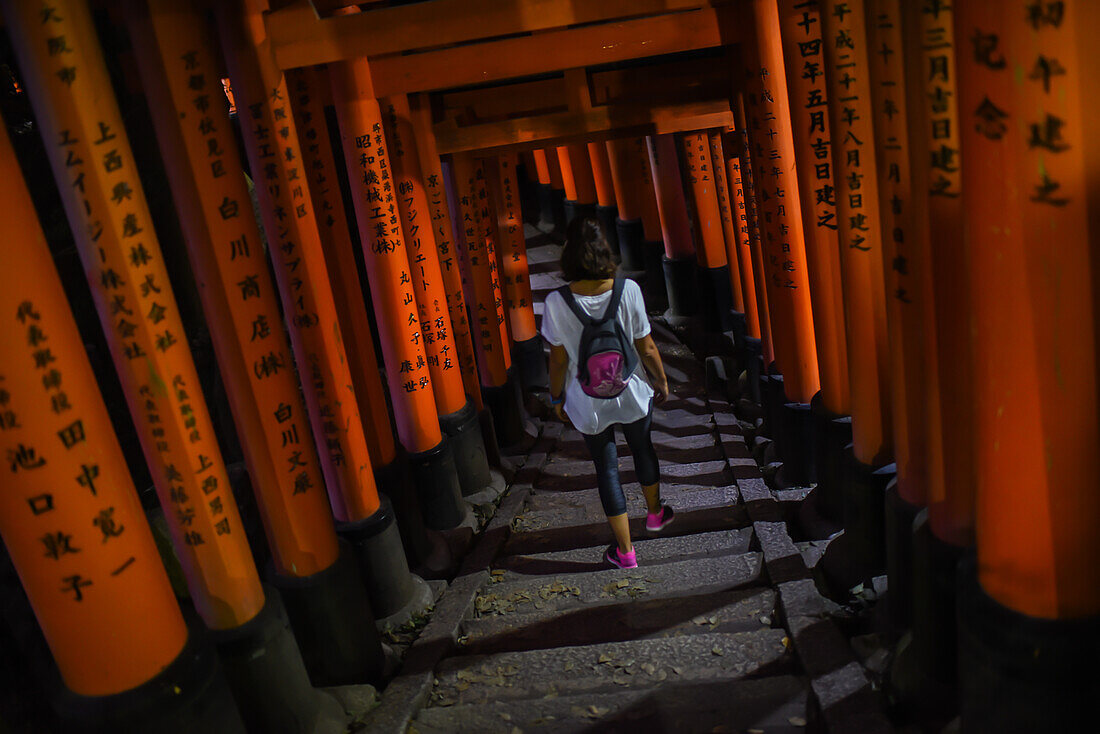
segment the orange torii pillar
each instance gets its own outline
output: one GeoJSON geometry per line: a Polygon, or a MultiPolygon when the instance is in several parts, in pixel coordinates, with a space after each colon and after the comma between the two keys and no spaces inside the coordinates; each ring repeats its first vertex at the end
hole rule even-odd
{"type": "Polygon", "coordinates": [[[429,190],[422,167],[407,96],[402,95],[385,100],[383,104],[396,192],[420,317],[421,333],[425,346],[440,423],[452,446],[463,495],[472,495],[489,487],[493,480],[476,406],[467,398],[448,301],[448,295],[440,258],[451,251],[449,242],[439,248],[429,200],[429,190]]]}
{"type": "Polygon", "coordinates": [[[406,456],[397,443],[376,353],[368,312],[359,275],[346,211],[337,178],[336,161],[324,109],[331,102],[331,86],[324,71],[314,66],[287,72],[287,81],[295,123],[299,131],[303,162],[315,211],[344,345],[377,487],[392,503],[408,562],[415,568],[444,562],[433,543],[426,531],[419,502],[413,489],[406,456]]]}
{"type": "Polygon", "coordinates": [[[461,487],[450,441],[440,428],[424,335],[421,331],[419,313],[405,235],[402,228],[397,200],[400,193],[394,179],[379,101],[375,97],[369,68],[365,59],[334,64],[329,69],[341,138],[370,284],[399,438],[410,453],[410,464],[427,526],[437,530],[453,529],[465,523],[471,515],[468,504],[461,499],[461,487]]]}
{"type": "Polygon", "coordinates": [[[512,368],[510,352],[502,329],[505,315],[495,255],[496,245],[494,227],[489,219],[488,196],[483,163],[467,153],[453,155],[451,163],[454,201],[452,209],[459,218],[455,232],[461,255],[465,296],[473,322],[473,333],[484,401],[491,413],[496,435],[502,446],[513,445],[523,439],[525,425],[519,381],[512,368]]]}
{"type": "Polygon", "coordinates": [[[745,335],[746,324],[745,315],[745,301],[740,272],[738,243],[739,233],[731,196],[721,132],[717,129],[708,130],[707,136],[711,168],[714,176],[722,224],[727,263],[728,279],[731,297],[733,328],[739,346],[745,335]]]}
{"type": "MultiPolygon", "coordinates": [[[[234,498],[125,130],[86,3],[70,0],[55,3],[44,17],[40,6],[5,1],[3,10],[102,325],[151,472],[169,531],[197,611],[212,631],[234,695],[249,726],[280,732],[305,731],[289,718],[296,709],[316,714],[323,700],[312,688],[277,591],[262,587],[234,498]]],[[[84,453],[90,429],[74,412],[57,435],[64,448],[84,453]]],[[[67,397],[65,376],[44,349],[42,384],[61,406],[67,397]]],[[[89,592],[94,579],[71,576],[73,596],[89,592]]],[[[94,462],[86,462],[88,483],[95,480],[94,462]]],[[[109,513],[100,525],[112,527],[109,513]]]]}
{"type": "Polygon", "coordinates": [[[596,217],[597,192],[591,163],[586,145],[582,143],[557,146],[556,151],[565,195],[564,208],[564,215],[566,226],[576,217],[596,217]]]}
{"type": "Polygon", "coordinates": [[[1100,585],[1098,581],[1100,494],[1096,490],[1095,458],[1100,438],[1097,374],[1097,299],[1096,260],[1100,239],[1096,215],[1100,202],[1096,176],[1098,123],[1095,117],[1098,5],[1072,0],[1062,3],[1033,3],[1013,14],[984,4],[956,7],[955,35],[960,46],[958,109],[966,121],[960,128],[963,162],[961,191],[968,287],[974,310],[974,404],[977,559],[965,562],[958,589],[959,680],[961,722],[964,732],[1091,731],[1099,685],[1094,669],[1100,634],[1100,585]]]}
{"type": "Polygon", "coordinates": [[[289,329],[294,356],[302,375],[305,398],[339,532],[355,546],[378,624],[399,624],[430,603],[431,592],[422,578],[410,573],[391,504],[377,493],[371,460],[344,347],[322,247],[321,237],[305,173],[297,130],[289,104],[289,92],[285,78],[266,51],[259,8],[218,7],[219,29],[239,111],[242,133],[264,225],[268,248],[289,329]]]}
{"type": "Polygon", "coordinates": [[[555,233],[558,228],[558,220],[556,216],[555,191],[552,185],[550,167],[546,151],[542,149],[536,149],[531,152],[535,173],[537,177],[537,190],[539,213],[537,228],[546,234],[555,233]]]}
{"type": "Polygon", "coordinates": [[[818,488],[813,497],[813,509],[834,523],[841,522],[840,477],[842,451],[851,441],[850,397],[833,164],[825,73],[825,60],[819,2],[802,3],[798,0],[779,0],[779,16],[797,165],[796,172],[800,191],[821,391],[811,400],[818,488]]]}
{"type": "Polygon", "coordinates": [[[718,199],[718,177],[712,163],[708,133],[704,131],[684,134],[680,140],[683,152],[684,170],[694,206],[697,241],[700,246],[696,249],[698,271],[697,276],[704,324],[710,331],[731,332],[733,328],[733,300],[725,240],[725,225],[718,199]]]}
{"type": "Polygon", "coordinates": [[[292,624],[302,642],[302,655],[316,685],[336,685],[379,680],[384,661],[379,637],[362,619],[372,612],[352,554],[340,553],[321,468],[296,374],[290,363],[291,348],[282,327],[276,290],[262,250],[262,238],[254,216],[222,217],[221,204],[226,201],[248,201],[249,195],[231,119],[218,95],[222,93],[213,38],[203,16],[171,0],[148,0],[149,13],[137,12],[128,18],[143,83],[221,372],[274,563],[273,581],[282,594],[292,624]]]}
{"type": "Polygon", "coordinates": [[[826,68],[829,97],[837,101],[829,106],[843,280],[853,438],[843,489],[845,539],[834,555],[842,562],[832,567],[839,583],[851,586],[884,568],[884,533],[885,487],[892,477],[893,442],[890,406],[888,346],[884,268],[870,74],[864,0],[826,0],[822,6],[826,68]],[[843,550],[850,553],[846,561],[843,550]]]}
{"type": "Polygon", "coordinates": [[[564,240],[566,228],[569,220],[566,215],[565,203],[566,197],[565,186],[557,148],[547,148],[542,150],[543,156],[546,162],[549,176],[554,227],[553,232],[558,239],[564,240]]]}
{"type": "Polygon", "coordinates": [[[638,154],[638,139],[621,138],[606,141],[606,145],[617,210],[615,226],[620,258],[620,268],[640,279],[645,270],[645,235],[642,217],[643,203],[642,179],[644,167],[649,167],[638,154]]]}
{"type": "Polygon", "coordinates": [[[510,356],[512,349],[512,326],[508,315],[508,308],[504,286],[501,256],[501,240],[500,221],[497,211],[497,197],[494,192],[499,188],[499,171],[494,157],[479,157],[485,177],[484,182],[485,196],[483,200],[482,216],[487,230],[487,236],[492,238],[494,243],[494,256],[492,272],[500,290],[501,304],[500,308],[504,318],[499,320],[502,342],[510,356]]]}
{"type": "Polygon", "coordinates": [[[542,341],[536,326],[519,191],[518,178],[515,165],[518,157],[514,154],[503,153],[495,158],[497,174],[491,177],[499,240],[497,253],[504,295],[504,303],[512,337],[511,354],[522,384],[526,390],[545,389],[548,385],[547,360],[542,341]]]}
{"type": "Polygon", "coordinates": [[[642,283],[645,301],[650,311],[664,311],[668,306],[668,301],[664,273],[663,260],[665,252],[662,229],[646,137],[631,138],[630,143],[639,177],[635,183],[640,199],[642,227],[644,238],[642,253],[642,260],[645,277],[642,283]]]}
{"type": "MultiPolygon", "coordinates": [[[[697,279],[697,262],[678,159],[675,139],[672,134],[646,136],[647,150],[663,241],[662,270],[668,304],[666,317],[673,325],[689,325],[697,316],[700,308],[697,279]]],[[[657,275],[647,266],[647,280],[657,275]]]]}
{"type": "Polygon", "coordinates": [[[587,146],[596,192],[597,201],[596,216],[604,229],[605,235],[615,254],[620,255],[620,248],[616,223],[618,218],[615,188],[611,171],[609,156],[606,144],[603,140],[596,142],[588,142],[587,146]]]}
{"type": "Polygon", "coordinates": [[[0,437],[8,471],[0,498],[0,533],[56,662],[66,690],[55,709],[67,725],[183,734],[195,731],[245,732],[230,691],[218,671],[217,659],[200,635],[189,634],[161,561],[52,260],[6,131],[0,131],[0,193],[11,208],[0,224],[6,246],[0,249],[0,312],[5,316],[0,334],[0,437]],[[66,438],[75,418],[82,425],[83,437],[75,451],[66,438]],[[173,695],[173,687],[196,685],[198,700],[173,695]],[[43,381],[57,373],[57,386],[43,390],[43,381]]]}
{"type": "Polygon", "coordinates": [[[775,480],[780,485],[807,485],[815,479],[810,402],[820,387],[799,185],[795,170],[795,152],[776,0],[754,0],[752,16],[756,33],[746,41],[746,90],[750,97],[748,128],[754,151],[754,172],[760,216],[776,373],[770,379],[767,397],[771,434],[783,466],[775,480]]]}

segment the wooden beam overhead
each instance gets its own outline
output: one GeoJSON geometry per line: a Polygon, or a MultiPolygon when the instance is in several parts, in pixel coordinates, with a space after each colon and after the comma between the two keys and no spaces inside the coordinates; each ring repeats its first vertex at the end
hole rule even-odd
{"type": "Polygon", "coordinates": [[[735,39],[723,38],[719,26],[718,12],[711,7],[672,15],[582,27],[407,55],[392,55],[369,60],[378,96],[444,89],[549,73],[571,68],[613,63],[659,55],[717,47],[735,39]]]}
{"type": "Polygon", "coordinates": [[[278,66],[285,69],[371,56],[406,52],[579,25],[655,15],[725,4],[732,0],[577,0],[438,0],[370,10],[346,16],[321,17],[310,0],[296,0],[285,8],[266,14],[266,28],[278,66]]]}
{"type": "Polygon", "coordinates": [[[671,133],[719,127],[733,127],[734,119],[727,100],[690,103],[671,107],[615,106],[596,107],[581,113],[568,112],[459,127],[453,119],[434,125],[439,154],[481,150],[499,151],[503,149],[521,150],[618,136],[671,133]]]}

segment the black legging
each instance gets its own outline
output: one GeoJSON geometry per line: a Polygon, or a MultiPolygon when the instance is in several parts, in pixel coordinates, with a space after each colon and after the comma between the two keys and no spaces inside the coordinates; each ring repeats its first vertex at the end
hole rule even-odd
{"type": "Polygon", "coordinates": [[[617,449],[615,439],[615,425],[621,426],[633,456],[638,480],[644,487],[659,482],[659,464],[651,438],[652,404],[646,416],[629,424],[613,424],[599,434],[592,435],[582,434],[596,467],[599,494],[605,514],[609,517],[620,515],[626,512],[626,500],[620,484],[617,449]]]}

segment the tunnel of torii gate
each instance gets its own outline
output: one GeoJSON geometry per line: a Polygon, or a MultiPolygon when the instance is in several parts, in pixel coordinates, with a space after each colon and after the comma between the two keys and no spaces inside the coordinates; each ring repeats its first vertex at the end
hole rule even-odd
{"type": "MultiPolygon", "coordinates": [[[[532,686],[536,673],[506,661],[557,634],[560,648],[661,634],[637,580],[560,554],[602,542],[524,523],[542,465],[588,461],[555,420],[540,321],[571,220],[594,219],[626,276],[640,285],[658,341],[679,386],[658,427],[669,440],[718,441],[734,501],[685,516],[668,544],[681,564],[694,533],[742,528],[777,606],[760,623],[781,628],[801,709],[748,731],[1090,732],[1100,689],[1100,481],[1100,341],[1100,126],[1087,101],[1100,95],[1100,3],[1083,0],[590,0],[126,0],[1,0],[0,160],[0,536],[0,731],[180,732],[523,731],[534,722],[558,730],[692,731],[709,714],[767,699],[715,672],[720,645],[673,669],[619,664],[610,653],[576,666],[569,707],[543,703],[433,720],[421,710],[454,705],[439,689],[483,611],[527,603],[576,616],[542,616],[486,658],[456,691],[500,675],[500,686],[532,686]],[[524,573],[583,574],[606,584],[588,606],[560,606],[557,595],[584,597],[585,579],[498,598],[485,589],[524,573]],[[609,619],[621,630],[592,637],[609,619]]],[[[697,625],[667,633],[666,657],[684,659],[697,637],[725,624],[695,597],[665,592],[697,625]]],[[[714,468],[657,449],[674,498],[714,468]]],[[[760,667],[748,642],[734,654],[760,667]]]]}

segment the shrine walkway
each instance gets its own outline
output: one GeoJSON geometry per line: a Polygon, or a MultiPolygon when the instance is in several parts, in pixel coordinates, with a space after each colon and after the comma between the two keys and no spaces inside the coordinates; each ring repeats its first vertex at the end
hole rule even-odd
{"type": "MultiPolygon", "coordinates": [[[[674,395],[654,412],[654,437],[662,467],[662,497],[677,510],[676,521],[658,536],[643,530],[644,504],[628,450],[619,436],[620,461],[639,561],[637,570],[618,570],[601,561],[609,536],[595,488],[595,474],[579,433],[557,422],[541,422],[539,437],[516,472],[507,495],[457,578],[444,595],[367,725],[367,731],[452,732],[600,731],[689,732],[874,732],[890,730],[862,667],[832,621],[783,518],[792,509],[766,486],[730,404],[718,391],[707,392],[703,364],[656,318],[653,327],[674,395]]],[[[562,282],[556,272],[558,247],[530,242],[532,280],[538,302],[562,282]]]]}

